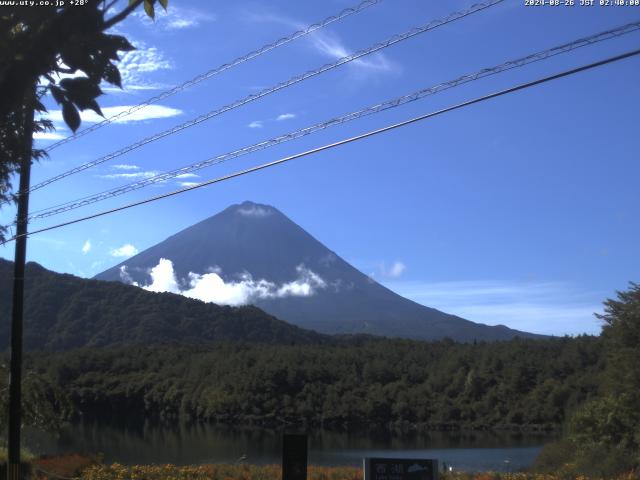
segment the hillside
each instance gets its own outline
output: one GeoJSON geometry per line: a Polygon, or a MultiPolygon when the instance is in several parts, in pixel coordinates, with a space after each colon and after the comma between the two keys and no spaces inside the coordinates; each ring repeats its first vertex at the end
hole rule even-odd
{"type": "MultiPolygon", "coordinates": [[[[26,265],[24,339],[25,349],[66,350],[82,347],[98,347],[128,345],[151,345],[177,343],[200,344],[215,341],[240,341],[266,343],[300,344],[319,343],[326,341],[324,336],[285,323],[253,306],[231,307],[205,303],[169,293],[152,293],[139,288],[118,283],[83,279],[71,275],[52,272],[35,263],[26,265]]],[[[9,344],[13,263],[0,258],[0,348],[7,348],[9,344]]]]}

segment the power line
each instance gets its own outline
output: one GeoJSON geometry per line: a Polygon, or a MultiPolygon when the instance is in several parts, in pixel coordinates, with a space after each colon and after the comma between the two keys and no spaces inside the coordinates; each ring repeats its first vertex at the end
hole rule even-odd
{"type": "Polygon", "coordinates": [[[628,58],[639,55],[640,49],[636,49],[625,53],[548,76],[524,83],[451,106],[397,123],[329,144],[265,163],[203,182],[166,193],[72,220],[36,230],[22,235],[17,235],[1,243],[3,245],[18,238],[48,231],[99,217],[187,192],[192,190],[228,180],[297,159],[370,137],[452,111],[508,94],[598,67],[628,58]]]}
{"type": "Polygon", "coordinates": [[[133,191],[189,173],[234,159],[247,154],[262,150],[329,128],[406,104],[454,87],[536,62],[589,45],[611,39],[640,29],[640,20],[611,29],[558,46],[513,60],[469,74],[380,103],[304,128],[192,164],[125,185],[33,212],[29,220],[43,219],[133,191]]]}
{"type": "Polygon", "coordinates": [[[144,101],[104,120],[56,142],[45,148],[47,152],[86,135],[152,104],[158,102],[225,71],[255,58],[333,23],[341,20],[351,15],[356,14],[371,6],[379,4],[382,0],[365,0],[353,7],[347,8],[335,15],[330,16],[321,21],[308,26],[276,41],[265,45],[260,48],[194,77],[174,87],[144,101]]]}
{"type": "Polygon", "coordinates": [[[250,95],[218,109],[211,111],[179,125],[141,140],[93,161],[86,163],[32,186],[28,192],[32,192],[67,177],[111,160],[160,139],[179,132],[185,129],[201,123],[217,116],[313,77],[334,69],[355,60],[436,28],[489,8],[505,0],[491,0],[486,2],[472,5],[469,9],[455,12],[442,19],[435,20],[425,25],[413,28],[401,34],[397,34],[382,42],[348,56],[343,57],[335,62],[293,77],[288,80],[267,88],[258,93],[250,95]]]}

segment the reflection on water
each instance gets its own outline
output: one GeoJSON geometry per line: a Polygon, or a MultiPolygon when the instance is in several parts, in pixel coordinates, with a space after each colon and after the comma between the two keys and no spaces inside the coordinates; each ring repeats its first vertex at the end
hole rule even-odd
{"type": "MultiPolygon", "coordinates": [[[[138,425],[129,424],[121,426],[94,423],[67,426],[57,436],[31,431],[26,432],[25,443],[33,452],[54,454],[68,452],[102,453],[106,463],[117,462],[124,464],[171,463],[180,465],[201,463],[236,462],[245,454],[247,463],[264,464],[280,462],[282,430],[208,425],[179,425],[171,427],[146,423],[138,425]]],[[[433,432],[427,433],[353,432],[338,432],[312,429],[309,433],[309,460],[312,464],[361,466],[364,456],[410,456],[418,458],[436,458],[459,470],[481,470],[514,471],[525,469],[530,465],[544,443],[553,439],[548,435],[523,434],[504,432],[433,432]]]]}

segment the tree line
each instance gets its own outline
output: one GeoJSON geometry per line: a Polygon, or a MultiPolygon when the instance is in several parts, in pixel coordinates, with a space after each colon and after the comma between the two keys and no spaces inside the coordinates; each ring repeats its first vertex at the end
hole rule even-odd
{"type": "Polygon", "coordinates": [[[69,395],[72,403],[85,417],[125,416],[130,415],[167,421],[180,419],[269,425],[280,424],[299,424],[339,428],[374,425],[432,429],[487,428],[549,429],[558,428],[578,406],[595,396],[604,363],[601,340],[596,337],[583,337],[468,344],[461,344],[448,340],[429,343],[405,340],[364,338],[343,339],[328,345],[274,345],[243,343],[220,343],[207,346],[160,346],[73,350],[68,352],[32,354],[30,367],[69,395]]]}

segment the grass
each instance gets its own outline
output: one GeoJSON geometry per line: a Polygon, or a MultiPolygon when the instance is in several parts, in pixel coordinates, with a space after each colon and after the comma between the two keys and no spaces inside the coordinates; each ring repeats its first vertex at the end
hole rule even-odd
{"type": "MultiPolygon", "coordinates": [[[[124,466],[119,464],[90,466],[81,474],[83,480],[230,480],[281,480],[281,469],[279,465],[256,466],[252,465],[226,465],[222,464],[193,466],[153,465],[124,466]]],[[[585,477],[568,476],[561,474],[503,473],[477,473],[449,472],[441,475],[440,480],[592,480],[585,477]]],[[[361,480],[363,476],[362,469],[353,467],[328,467],[310,466],[308,470],[308,480],[361,480]]],[[[609,480],[638,480],[638,474],[631,473],[609,480]]]]}
{"type": "MultiPolygon", "coordinates": [[[[20,457],[23,462],[29,462],[35,459],[35,457],[32,453],[25,449],[21,449],[21,453],[20,457]]],[[[8,451],[6,447],[0,447],[0,464],[6,464],[8,459],[8,451]]]]}
{"type": "MultiPolygon", "coordinates": [[[[32,478],[38,480],[58,480],[62,478],[82,480],[282,480],[280,465],[214,464],[179,466],[170,464],[156,465],[139,465],[127,466],[116,463],[109,465],[103,464],[100,458],[75,454],[35,457],[30,453],[25,451],[22,458],[31,466],[32,478]]],[[[504,473],[486,472],[480,473],[448,472],[440,475],[440,480],[596,480],[585,476],[577,476],[560,471],[552,474],[520,473],[504,473]]],[[[307,480],[363,480],[362,468],[350,467],[333,467],[309,466],[307,480]]],[[[630,473],[607,480],[640,480],[639,473],[630,473]]],[[[0,447],[0,465],[6,464],[7,450],[0,447]]]]}

